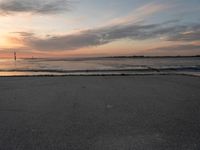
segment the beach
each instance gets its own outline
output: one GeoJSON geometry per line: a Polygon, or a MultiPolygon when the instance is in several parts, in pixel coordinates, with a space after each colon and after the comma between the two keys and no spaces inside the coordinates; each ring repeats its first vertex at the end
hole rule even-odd
{"type": "Polygon", "coordinates": [[[147,150],[195,150],[200,149],[200,77],[181,75],[139,75],[137,76],[91,76],[33,77],[0,77],[0,149],[3,150],[147,150]]]}

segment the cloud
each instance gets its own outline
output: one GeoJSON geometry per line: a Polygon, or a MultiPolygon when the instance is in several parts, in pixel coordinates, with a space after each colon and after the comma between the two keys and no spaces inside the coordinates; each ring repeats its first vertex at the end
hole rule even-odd
{"type": "Polygon", "coordinates": [[[113,25],[116,24],[123,24],[139,22],[143,20],[145,18],[156,13],[163,11],[170,8],[170,6],[165,4],[160,4],[153,2],[140,7],[133,11],[128,15],[124,17],[120,17],[112,20],[108,23],[113,25]]]}
{"type": "Polygon", "coordinates": [[[85,30],[75,34],[71,34],[67,35],[57,36],[42,38],[38,37],[31,33],[23,33],[25,32],[20,33],[22,40],[26,46],[30,47],[37,50],[44,51],[69,50],[73,50],[82,48],[87,47],[103,45],[109,43],[122,39],[139,40],[139,41],[144,40],[159,38],[165,37],[164,39],[168,41],[189,41],[187,42],[199,40],[199,32],[195,32],[200,30],[200,25],[196,24],[186,25],[168,25],[167,26],[165,22],[160,24],[123,24],[104,27],[89,30],[85,30]]]}
{"type": "Polygon", "coordinates": [[[194,29],[189,29],[185,31],[181,32],[178,33],[171,36],[171,38],[170,36],[168,40],[171,41],[199,41],[200,39],[200,25],[197,29],[193,28],[194,29]]]}
{"type": "Polygon", "coordinates": [[[39,50],[45,50],[49,51],[58,50],[72,50],[82,48],[84,47],[97,46],[105,44],[112,42],[116,40],[127,38],[128,39],[147,39],[153,36],[148,32],[153,29],[157,27],[159,25],[123,25],[125,26],[119,25],[121,26],[111,26],[100,28],[82,31],[79,33],[61,36],[56,36],[48,38],[41,38],[33,36],[22,36],[25,45],[33,48],[39,50]]]}
{"type": "Polygon", "coordinates": [[[29,37],[34,35],[34,33],[28,32],[10,32],[14,34],[19,34],[20,36],[25,37],[29,36],[29,37]]]}
{"type": "Polygon", "coordinates": [[[5,15],[17,13],[25,13],[42,14],[49,14],[58,13],[60,12],[69,10],[69,6],[70,4],[68,0],[1,0],[0,3],[0,15],[5,15]]]}
{"type": "Polygon", "coordinates": [[[174,51],[191,51],[200,50],[200,45],[187,44],[184,44],[180,45],[176,45],[172,46],[162,47],[151,49],[149,50],[156,51],[169,51],[167,52],[174,51]]]}

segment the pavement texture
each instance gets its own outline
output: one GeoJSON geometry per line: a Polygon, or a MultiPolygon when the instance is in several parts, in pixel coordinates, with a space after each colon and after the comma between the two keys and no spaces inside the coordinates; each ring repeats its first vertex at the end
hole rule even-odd
{"type": "Polygon", "coordinates": [[[0,77],[0,150],[200,150],[200,78],[187,76],[175,75],[167,75],[161,76],[156,75],[152,76],[84,76],[52,77],[0,77]]]}

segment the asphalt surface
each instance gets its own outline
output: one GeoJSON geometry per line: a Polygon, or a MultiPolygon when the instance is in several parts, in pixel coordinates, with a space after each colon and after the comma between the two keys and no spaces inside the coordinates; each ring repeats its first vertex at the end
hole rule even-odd
{"type": "Polygon", "coordinates": [[[96,76],[85,77],[81,76],[73,77],[2,77],[0,79],[0,150],[200,150],[200,78],[197,77],[164,75],[166,76],[96,76]]]}

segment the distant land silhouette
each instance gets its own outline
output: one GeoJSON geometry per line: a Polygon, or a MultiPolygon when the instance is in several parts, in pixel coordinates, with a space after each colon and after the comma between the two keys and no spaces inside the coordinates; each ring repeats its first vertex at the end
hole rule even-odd
{"type": "Polygon", "coordinates": [[[140,55],[142,56],[115,56],[103,57],[106,58],[182,58],[195,57],[200,57],[200,55],[186,56],[144,56],[140,55]]]}

